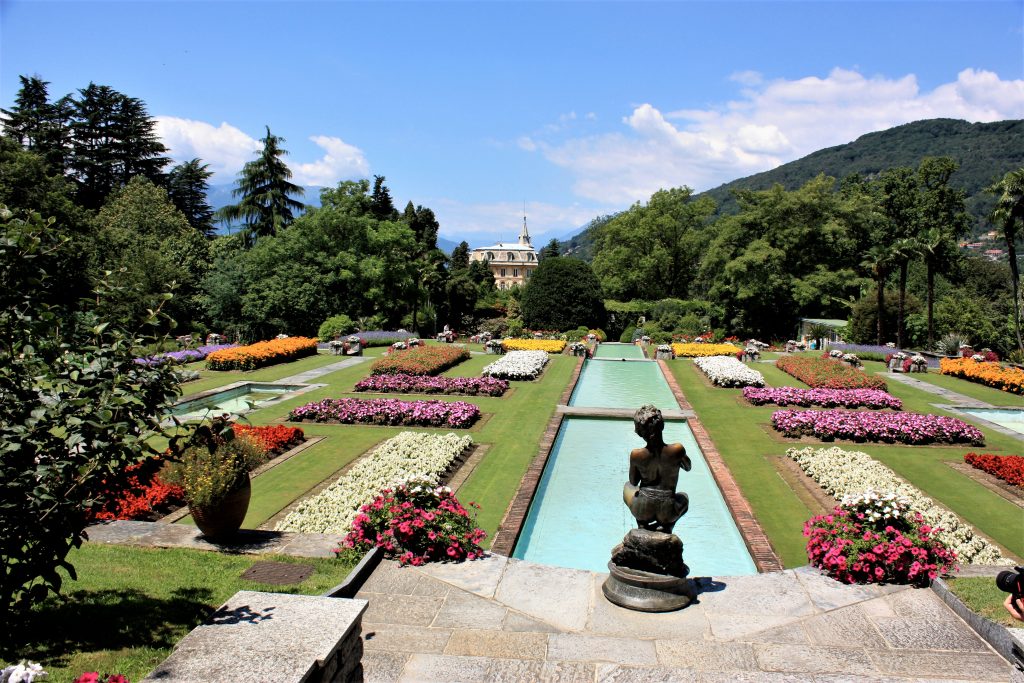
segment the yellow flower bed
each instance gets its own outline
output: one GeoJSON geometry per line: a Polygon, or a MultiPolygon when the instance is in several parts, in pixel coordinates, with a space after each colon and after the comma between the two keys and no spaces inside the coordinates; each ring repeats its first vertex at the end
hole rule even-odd
{"type": "Polygon", "coordinates": [[[209,354],[206,359],[206,368],[213,370],[251,370],[256,368],[317,354],[317,339],[302,337],[289,337],[282,339],[277,339],[259,342],[251,345],[220,350],[209,354]]]}
{"type": "Polygon", "coordinates": [[[940,373],[957,377],[979,383],[1011,393],[1024,394],[1024,370],[1016,368],[1002,368],[998,362],[979,362],[969,358],[942,358],[940,362],[940,373]]]}
{"type": "Polygon", "coordinates": [[[673,352],[676,357],[702,357],[728,355],[734,356],[740,350],[735,346],[728,344],[700,343],[674,343],[672,346],[673,352]]]}
{"type": "Polygon", "coordinates": [[[564,349],[566,345],[566,341],[556,340],[518,339],[507,339],[502,341],[502,345],[505,351],[530,350],[538,350],[545,351],[549,353],[561,353],[564,349]]]}

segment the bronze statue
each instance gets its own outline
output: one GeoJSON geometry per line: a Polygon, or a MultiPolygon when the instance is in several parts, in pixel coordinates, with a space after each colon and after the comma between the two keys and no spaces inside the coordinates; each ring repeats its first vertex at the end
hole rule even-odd
{"type": "Polygon", "coordinates": [[[660,411],[654,405],[646,405],[637,410],[634,416],[635,433],[645,440],[646,447],[634,449],[630,454],[629,481],[624,485],[623,498],[637,522],[639,528],[671,534],[674,524],[688,510],[688,496],[684,493],[675,493],[680,468],[690,472],[692,465],[681,443],[666,444],[663,438],[664,420],[660,411]]]}

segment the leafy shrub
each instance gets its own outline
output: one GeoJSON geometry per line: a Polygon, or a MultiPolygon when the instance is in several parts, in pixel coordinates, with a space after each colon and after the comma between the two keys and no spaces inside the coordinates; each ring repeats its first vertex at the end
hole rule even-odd
{"type": "Polygon", "coordinates": [[[620,336],[619,341],[621,343],[632,343],[633,339],[633,336],[636,331],[636,327],[631,325],[626,328],[620,336]]]}
{"type": "Polygon", "coordinates": [[[829,514],[814,517],[805,524],[804,535],[808,537],[807,551],[810,564],[821,569],[836,580],[845,583],[907,583],[926,587],[941,571],[955,568],[956,555],[934,536],[934,529],[925,523],[921,514],[909,512],[909,501],[890,493],[879,494],[870,490],[864,493],[848,497],[829,514]]]}
{"type": "MultiPolygon", "coordinates": [[[[376,546],[384,549],[388,557],[397,558],[402,565],[409,564],[416,566],[429,562],[471,560],[481,556],[483,552],[479,544],[487,536],[484,531],[476,527],[470,514],[447,487],[434,487],[428,482],[411,482],[391,489],[386,489],[370,503],[361,507],[342,548],[365,552],[376,546]]],[[[470,507],[480,507],[469,502],[470,507]]]]}
{"type": "Polygon", "coordinates": [[[327,342],[337,337],[346,335],[356,330],[356,324],[347,315],[339,314],[329,318],[320,325],[317,335],[320,341],[327,342]]]}
{"type": "Polygon", "coordinates": [[[518,337],[522,335],[524,330],[523,320],[520,318],[509,318],[507,322],[506,332],[506,336],[511,337],[518,337]]]}
{"type": "Polygon", "coordinates": [[[550,257],[542,261],[529,280],[523,292],[521,302],[524,324],[531,329],[566,330],[582,325],[599,326],[604,324],[605,314],[601,285],[589,264],[577,259],[566,257],[550,257]]]}

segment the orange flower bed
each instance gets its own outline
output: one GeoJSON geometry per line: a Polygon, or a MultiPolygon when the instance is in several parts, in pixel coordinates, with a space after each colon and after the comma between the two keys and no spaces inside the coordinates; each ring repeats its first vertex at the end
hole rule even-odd
{"type": "Polygon", "coordinates": [[[317,339],[302,337],[289,337],[259,342],[251,345],[220,350],[209,354],[206,359],[206,368],[213,370],[251,370],[261,367],[317,354],[317,339]]]}
{"type": "Polygon", "coordinates": [[[970,358],[945,358],[940,360],[940,373],[982,384],[1011,393],[1024,394],[1024,370],[1016,368],[1002,368],[998,362],[976,361],[970,358]]]}

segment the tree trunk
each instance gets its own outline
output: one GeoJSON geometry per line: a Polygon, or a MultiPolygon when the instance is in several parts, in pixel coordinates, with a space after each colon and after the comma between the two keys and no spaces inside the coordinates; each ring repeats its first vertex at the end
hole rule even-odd
{"type": "Polygon", "coordinates": [[[928,349],[933,351],[934,347],[933,313],[934,291],[934,268],[930,260],[927,264],[927,331],[928,349]]]}
{"type": "Polygon", "coordinates": [[[412,307],[412,327],[418,338],[420,334],[418,324],[418,297],[419,293],[418,288],[418,282],[416,282],[414,287],[412,307]]]}
{"type": "Polygon", "coordinates": [[[909,261],[905,259],[900,264],[899,295],[897,323],[897,347],[902,350],[904,347],[904,342],[905,320],[904,322],[906,290],[909,261]]]}
{"type": "Polygon", "coordinates": [[[1014,321],[1018,350],[1024,351],[1024,344],[1022,344],[1022,340],[1020,324],[1020,310],[1019,273],[1015,248],[1015,235],[1009,234],[1007,240],[1009,262],[1011,273],[1011,283],[1014,305],[1014,321]]]}
{"type": "Polygon", "coordinates": [[[884,276],[880,276],[877,285],[877,345],[884,345],[884,284],[885,280],[884,276]]]}

